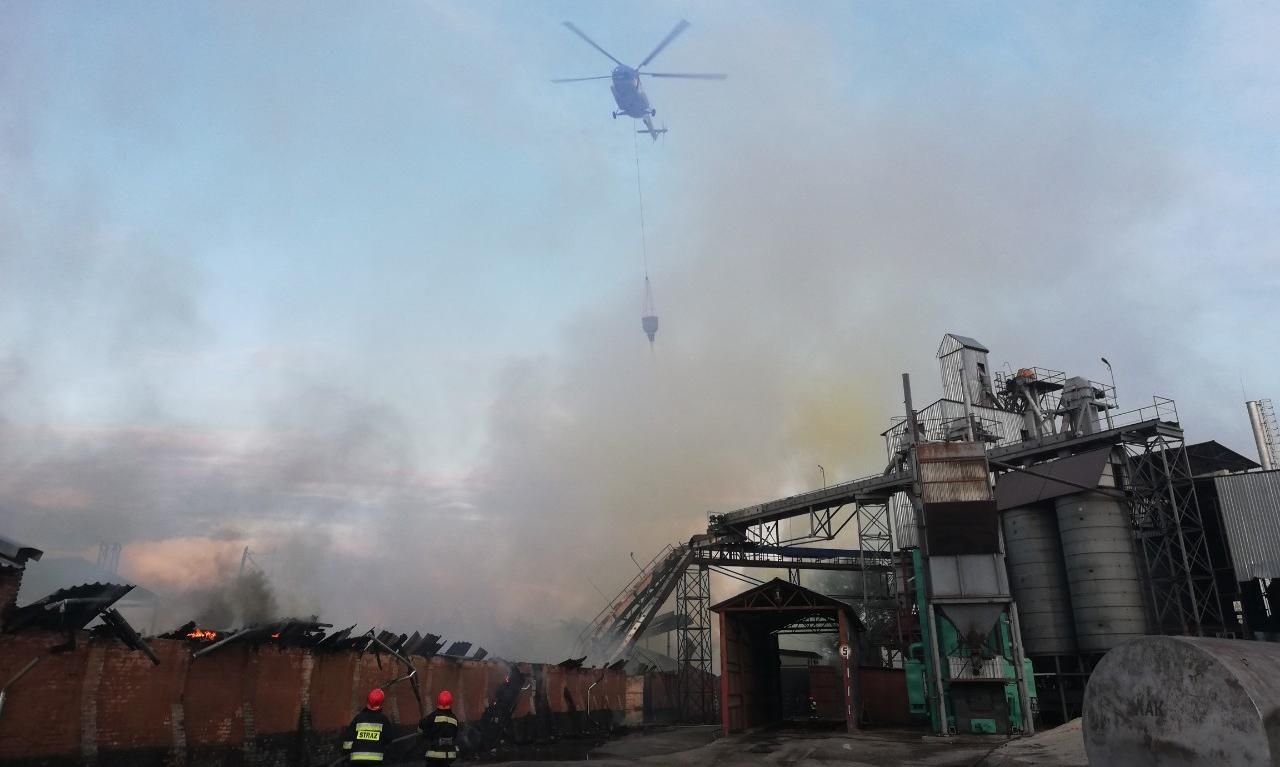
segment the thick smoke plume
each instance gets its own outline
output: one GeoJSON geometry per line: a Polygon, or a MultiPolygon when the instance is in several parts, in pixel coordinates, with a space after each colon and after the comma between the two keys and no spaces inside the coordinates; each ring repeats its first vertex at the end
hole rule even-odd
{"type": "Polygon", "coordinates": [[[194,617],[198,626],[207,629],[224,629],[265,623],[280,617],[279,608],[272,588],[262,571],[250,570],[212,588],[192,595],[203,604],[194,617]]]}
{"type": "MultiPolygon", "coordinates": [[[[393,347],[337,353],[263,344],[229,362],[207,298],[213,252],[197,237],[116,227],[112,209],[87,182],[75,196],[35,171],[35,127],[9,114],[0,153],[0,532],[48,549],[80,553],[105,540],[124,542],[124,573],[214,622],[282,613],[445,634],[511,657],[559,660],[575,628],[635,573],[628,554],[642,560],[704,528],[706,514],[817,486],[821,463],[831,482],[878,471],[884,463],[879,433],[900,410],[899,372],[912,372],[921,403],[937,394],[933,349],[944,331],[967,332],[991,346],[996,364],[1045,365],[1099,378],[1101,353],[1116,361],[1122,397],[1135,407],[1149,392],[1178,396],[1192,428],[1239,435],[1210,340],[1194,324],[1212,301],[1166,255],[1170,237],[1201,201],[1201,171],[1144,126],[1118,117],[1068,82],[986,81],[965,66],[866,94],[836,75],[871,66],[820,23],[744,3],[728,18],[702,18],[697,58],[734,73],[719,91],[661,88],[663,108],[683,121],[664,148],[642,147],[654,279],[662,328],[652,354],[641,331],[631,135],[618,131],[584,145],[618,159],[577,158],[580,116],[551,113],[516,132],[510,123],[511,104],[529,106],[500,55],[466,75],[497,102],[484,122],[473,97],[457,113],[485,136],[551,146],[562,161],[538,167],[546,198],[527,201],[544,229],[518,236],[549,261],[574,237],[589,238],[593,257],[616,259],[623,278],[596,286],[547,347],[457,373],[399,334],[393,347]],[[460,380],[453,393],[479,416],[460,439],[442,404],[386,381],[460,380]],[[228,581],[246,545],[263,565],[267,582],[228,581]],[[204,387],[210,370],[233,382],[213,396],[204,387]],[[228,583],[202,602],[189,596],[228,583]],[[598,210],[600,229],[581,222],[598,210]]],[[[483,48],[494,18],[460,12],[434,20],[483,48]]],[[[323,98],[358,103],[381,132],[398,123],[340,81],[323,98]]],[[[385,346],[386,327],[354,313],[339,324],[355,338],[385,346]]],[[[22,105],[36,90],[0,79],[0,99],[22,105]]],[[[1253,252],[1219,257],[1249,274],[1262,262],[1253,252]]],[[[287,114],[262,149],[292,145],[287,114]]],[[[278,93],[246,82],[251,104],[278,93]]],[[[10,50],[11,58],[39,71],[39,59],[10,50]]],[[[324,119],[291,129],[326,135],[324,119]]],[[[499,258],[482,246],[458,260],[499,258]]],[[[1242,345],[1263,340],[1244,327],[1242,345]]],[[[481,211],[501,223],[508,210],[481,211]]]]}

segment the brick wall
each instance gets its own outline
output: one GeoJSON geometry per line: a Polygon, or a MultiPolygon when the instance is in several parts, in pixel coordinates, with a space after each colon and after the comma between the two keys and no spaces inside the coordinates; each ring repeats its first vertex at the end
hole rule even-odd
{"type": "MultiPolygon", "coordinates": [[[[0,720],[0,764],[26,767],[74,765],[108,766],[121,765],[198,767],[263,765],[269,767],[325,763],[336,755],[339,733],[363,704],[369,690],[405,673],[402,665],[392,657],[350,652],[316,655],[297,648],[229,646],[199,659],[191,659],[191,644],[178,640],[154,640],[150,643],[162,662],[158,666],[113,640],[90,641],[84,634],[75,651],[53,655],[48,650],[66,639],[57,633],[34,632],[0,636],[0,680],[6,680],[35,656],[42,660],[10,690],[0,720]]],[[[518,740],[581,732],[587,726],[606,727],[623,722],[628,680],[622,672],[523,665],[521,669],[537,680],[539,700],[535,702],[532,688],[522,694],[514,713],[518,740]],[[591,722],[585,721],[589,690],[591,722]]],[[[426,711],[433,709],[437,693],[447,688],[454,694],[454,711],[463,722],[477,722],[510,671],[502,661],[466,661],[414,658],[426,711]]],[[[415,728],[420,711],[407,681],[390,688],[385,710],[402,734],[415,728]]]]}
{"type": "MultiPolygon", "coordinates": [[[[162,664],[155,666],[141,654],[105,643],[95,643],[90,652],[90,666],[98,669],[96,684],[92,674],[87,674],[81,709],[83,715],[92,710],[93,738],[82,732],[82,750],[93,752],[99,764],[159,764],[171,762],[175,746],[175,713],[181,712],[189,655],[179,643],[162,643],[155,648],[162,664]],[[98,657],[102,659],[100,667],[95,664],[98,657]]],[[[83,726],[87,730],[88,720],[86,716],[83,726]]]]}
{"type": "Polygon", "coordinates": [[[40,661],[33,669],[8,691],[3,714],[0,718],[0,764],[17,755],[43,757],[64,754],[78,755],[80,750],[80,729],[81,695],[88,657],[86,652],[53,656],[48,654],[48,647],[60,641],[60,637],[25,634],[0,636],[0,680],[8,680],[34,657],[41,657],[40,661]]]}

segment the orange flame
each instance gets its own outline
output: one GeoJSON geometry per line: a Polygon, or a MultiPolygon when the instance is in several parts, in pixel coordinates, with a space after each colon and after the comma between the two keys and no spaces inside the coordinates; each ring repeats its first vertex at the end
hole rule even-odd
{"type": "Polygon", "coordinates": [[[187,638],[192,639],[209,640],[211,641],[217,638],[217,632],[197,628],[186,634],[187,638]]]}
{"type": "Polygon", "coordinates": [[[280,632],[275,632],[271,634],[271,638],[274,639],[279,639],[281,635],[280,632]]]}

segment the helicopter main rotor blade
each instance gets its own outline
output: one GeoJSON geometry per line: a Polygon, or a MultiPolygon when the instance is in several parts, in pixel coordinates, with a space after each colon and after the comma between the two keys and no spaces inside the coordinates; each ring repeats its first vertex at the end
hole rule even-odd
{"type": "Polygon", "coordinates": [[[571,31],[580,37],[594,48],[619,65],[624,67],[627,66],[617,59],[611,54],[606,51],[572,23],[564,20],[563,25],[571,31]]]}
{"type": "Polygon", "coordinates": [[[652,77],[667,78],[699,79],[704,80],[723,80],[727,79],[727,74],[700,74],[678,73],[663,73],[641,72],[640,74],[652,77]]]}
{"type": "Polygon", "coordinates": [[[577,78],[563,78],[550,80],[554,83],[561,83],[576,82],[607,79],[612,79],[612,75],[606,75],[604,76],[587,77],[577,78]]]}
{"type": "Polygon", "coordinates": [[[647,65],[666,47],[679,35],[691,25],[687,20],[682,19],[675,27],[657,46],[636,68],[637,70],[647,65]]]}

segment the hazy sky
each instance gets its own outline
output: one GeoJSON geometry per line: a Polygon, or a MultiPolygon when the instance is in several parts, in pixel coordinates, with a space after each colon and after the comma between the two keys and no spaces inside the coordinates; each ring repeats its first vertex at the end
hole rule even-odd
{"type": "Polygon", "coordinates": [[[643,559],[704,526],[705,515],[815,485],[820,462],[835,481],[881,468],[880,430],[899,409],[898,373],[912,372],[921,401],[937,396],[936,341],[949,330],[981,338],[996,364],[1043,365],[1101,379],[1100,354],[1114,362],[1123,406],[1139,407],[1155,393],[1176,398],[1189,434],[1252,452],[1241,396],[1280,396],[1275,338],[1280,204],[1280,12],[1270,3],[428,2],[377,3],[0,3],[0,533],[67,552],[120,539],[129,576],[176,588],[208,580],[246,544],[274,553],[273,576],[305,606],[366,620],[438,623],[484,633],[518,622],[589,613],[628,577],[628,551],[643,559]],[[570,18],[620,59],[637,64],[681,16],[694,25],[652,65],[656,71],[727,71],[727,82],[645,81],[666,139],[639,145],[652,277],[662,326],[652,355],[639,326],[642,286],[632,121],[612,119],[608,81],[555,85],[549,79],[607,74],[613,64],[559,25],[570,18]],[[348,598],[370,582],[434,598],[363,606],[348,598]]]}

